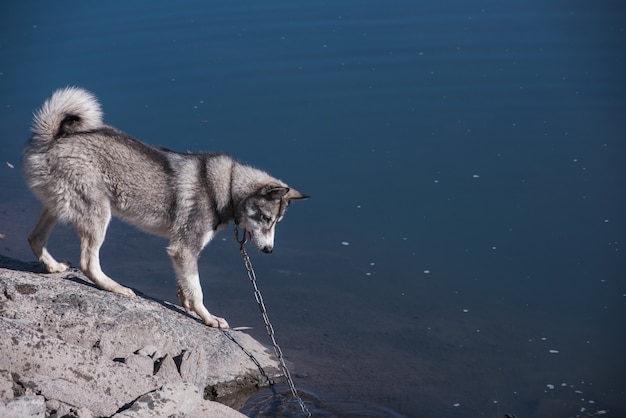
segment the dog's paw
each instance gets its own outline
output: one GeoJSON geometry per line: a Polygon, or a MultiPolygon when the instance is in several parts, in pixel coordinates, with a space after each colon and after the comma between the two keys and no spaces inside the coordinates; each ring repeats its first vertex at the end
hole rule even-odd
{"type": "Polygon", "coordinates": [[[68,271],[71,267],[69,262],[56,262],[56,261],[53,263],[49,263],[45,264],[46,271],[49,273],[60,273],[68,271]]]}
{"type": "Polygon", "coordinates": [[[212,315],[209,319],[204,321],[207,326],[222,329],[228,329],[230,328],[228,322],[223,318],[212,315]]]}
{"type": "Polygon", "coordinates": [[[132,289],[119,285],[118,285],[113,288],[110,290],[114,293],[120,294],[129,297],[134,298],[137,296],[136,295],[132,289]]]}

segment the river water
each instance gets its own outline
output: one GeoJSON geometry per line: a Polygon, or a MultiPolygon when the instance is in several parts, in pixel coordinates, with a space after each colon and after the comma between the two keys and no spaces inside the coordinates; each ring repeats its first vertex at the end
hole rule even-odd
{"type": "MultiPolygon", "coordinates": [[[[335,417],[586,417],[599,411],[615,417],[626,416],[626,263],[624,244],[626,240],[626,70],[626,9],[620,2],[455,0],[429,1],[227,1],[4,2],[0,7],[0,239],[1,254],[32,261],[26,238],[41,210],[20,175],[20,156],[32,113],[54,89],[73,84],[92,90],[100,99],[108,122],[145,141],[181,151],[224,151],[270,172],[313,198],[293,205],[278,228],[275,252],[270,256],[249,249],[270,316],[297,385],[314,416],[335,417]]],[[[164,249],[167,242],[114,220],[101,255],[104,270],[120,282],[152,296],[176,302],[174,273],[164,249]]],[[[205,249],[199,267],[208,308],[235,326],[252,326],[252,335],[269,344],[236,244],[228,229],[205,249]]],[[[241,409],[250,416],[299,416],[283,382],[271,390],[260,391],[241,409]]],[[[49,245],[58,258],[78,263],[78,240],[70,227],[58,225],[49,245]]]]}

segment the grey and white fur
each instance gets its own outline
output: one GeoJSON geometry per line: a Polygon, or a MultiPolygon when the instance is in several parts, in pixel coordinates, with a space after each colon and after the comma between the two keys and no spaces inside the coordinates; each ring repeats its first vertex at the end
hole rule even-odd
{"type": "Polygon", "coordinates": [[[283,217],[289,203],[308,197],[263,171],[237,161],[226,154],[216,153],[180,153],[146,144],[103,122],[101,107],[94,95],[82,88],[68,87],[56,91],[34,115],[32,126],[33,133],[24,150],[23,169],[27,184],[42,203],[43,209],[39,220],[28,238],[33,252],[49,272],[62,272],[69,268],[67,263],[59,262],[45,249],[50,234],[57,221],[69,222],[77,231],[81,245],[80,268],[99,288],[132,297],[136,296],[132,290],[121,285],[102,272],[99,255],[111,217],[115,215],[148,232],[169,238],[167,250],[175,267],[180,301],[185,309],[198,315],[207,326],[228,328],[227,321],[210,313],[204,305],[198,272],[197,260],[201,251],[230,220],[251,233],[252,240],[261,251],[268,253],[273,251],[275,226],[283,217]]]}

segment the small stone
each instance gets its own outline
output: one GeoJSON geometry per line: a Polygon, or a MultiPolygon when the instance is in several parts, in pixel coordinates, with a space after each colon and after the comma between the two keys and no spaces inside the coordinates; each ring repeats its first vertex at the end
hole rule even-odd
{"type": "Polygon", "coordinates": [[[154,364],[153,360],[149,357],[143,355],[135,354],[126,358],[124,362],[126,365],[139,371],[144,374],[153,375],[154,371],[154,364]]]}
{"type": "Polygon", "coordinates": [[[57,415],[59,416],[63,416],[58,414],[58,410],[60,409],[61,405],[61,404],[58,400],[54,399],[52,399],[46,401],[46,406],[47,410],[52,411],[57,411],[57,415]]]}
{"type": "Polygon", "coordinates": [[[158,350],[156,346],[152,345],[148,345],[138,350],[134,353],[137,354],[149,357],[154,358],[157,353],[158,350]]]}
{"type": "Polygon", "coordinates": [[[76,414],[77,418],[94,418],[95,416],[89,409],[82,407],[84,408],[79,408],[76,412],[76,414]]]}
{"type": "Polygon", "coordinates": [[[162,378],[167,381],[177,381],[182,379],[179,373],[176,365],[172,357],[166,354],[163,358],[159,359],[156,363],[156,370],[155,376],[162,378]]]}

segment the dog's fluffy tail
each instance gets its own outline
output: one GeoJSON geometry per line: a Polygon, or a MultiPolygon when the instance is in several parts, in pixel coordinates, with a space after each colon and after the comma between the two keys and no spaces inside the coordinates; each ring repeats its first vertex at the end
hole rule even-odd
{"type": "Polygon", "coordinates": [[[103,126],[103,114],[99,103],[93,94],[83,89],[76,87],[67,87],[58,90],[50,97],[34,115],[31,128],[35,135],[43,142],[49,142],[73,133],[97,129],[103,126]]]}

